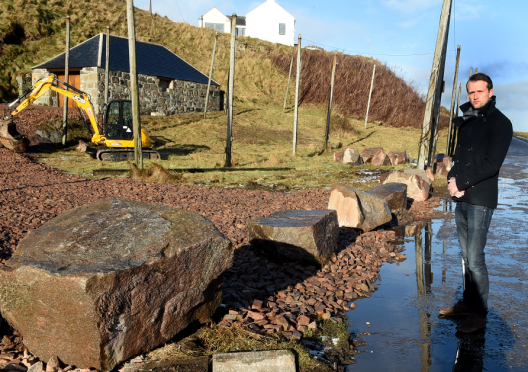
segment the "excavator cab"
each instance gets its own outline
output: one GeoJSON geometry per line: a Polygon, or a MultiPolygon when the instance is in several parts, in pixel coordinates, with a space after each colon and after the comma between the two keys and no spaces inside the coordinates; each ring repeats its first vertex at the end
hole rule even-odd
{"type": "Polygon", "coordinates": [[[105,116],[105,126],[104,130],[106,138],[110,140],[133,140],[132,104],[130,100],[113,100],[107,105],[105,116]]]}

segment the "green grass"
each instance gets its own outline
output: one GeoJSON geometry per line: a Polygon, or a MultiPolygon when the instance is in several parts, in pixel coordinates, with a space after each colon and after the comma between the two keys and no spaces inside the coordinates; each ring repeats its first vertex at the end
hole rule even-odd
{"type": "MultiPolygon", "coordinates": [[[[417,157],[420,131],[412,128],[396,128],[384,127],[376,123],[369,123],[365,131],[363,122],[350,120],[347,128],[341,127],[337,133],[331,132],[328,150],[319,156],[323,144],[326,121],[325,109],[318,107],[301,107],[299,113],[297,156],[292,156],[293,112],[269,105],[263,106],[238,104],[233,121],[232,161],[234,167],[262,168],[271,167],[296,168],[292,171],[268,171],[184,173],[182,182],[189,185],[202,184],[214,187],[245,187],[287,191],[328,187],[335,183],[344,183],[360,189],[367,189],[376,184],[373,180],[365,183],[361,171],[388,170],[395,167],[375,167],[369,164],[353,167],[333,161],[333,153],[339,149],[350,147],[358,151],[370,147],[382,147],[386,150],[406,151],[411,159],[417,157]]],[[[227,118],[223,113],[211,113],[205,121],[200,113],[167,117],[143,117],[142,122],[149,130],[158,150],[162,156],[162,160],[145,160],[145,168],[151,163],[157,163],[167,169],[182,168],[216,168],[224,166],[227,118]]],[[[129,169],[129,164],[125,162],[101,162],[92,159],[86,154],[76,153],[73,146],[62,150],[52,151],[40,155],[42,161],[60,170],[89,177],[94,169],[129,169]]],[[[445,148],[446,132],[441,130],[437,152],[443,152],[445,148]]]]}

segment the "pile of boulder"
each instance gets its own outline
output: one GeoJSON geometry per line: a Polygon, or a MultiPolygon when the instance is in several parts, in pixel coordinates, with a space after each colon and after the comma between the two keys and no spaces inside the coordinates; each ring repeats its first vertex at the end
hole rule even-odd
{"type": "Polygon", "coordinates": [[[354,149],[348,148],[334,153],[334,161],[351,165],[360,165],[366,163],[371,163],[376,166],[384,166],[397,165],[407,163],[409,163],[409,159],[406,152],[394,151],[385,152],[381,146],[376,148],[365,148],[361,154],[354,149]]]}

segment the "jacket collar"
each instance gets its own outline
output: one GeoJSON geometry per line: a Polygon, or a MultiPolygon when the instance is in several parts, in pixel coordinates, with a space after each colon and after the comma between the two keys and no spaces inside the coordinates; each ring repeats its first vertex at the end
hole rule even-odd
{"type": "Polygon", "coordinates": [[[490,114],[491,112],[495,110],[496,100],[496,96],[492,96],[485,106],[477,110],[472,107],[470,102],[467,102],[460,106],[460,109],[463,113],[463,118],[457,118],[456,126],[460,126],[464,122],[469,119],[475,117],[486,116],[490,114]]]}

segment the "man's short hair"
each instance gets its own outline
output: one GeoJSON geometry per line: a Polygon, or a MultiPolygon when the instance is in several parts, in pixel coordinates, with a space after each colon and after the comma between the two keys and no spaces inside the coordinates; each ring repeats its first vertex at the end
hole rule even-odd
{"type": "Polygon", "coordinates": [[[483,73],[475,73],[477,74],[473,74],[469,79],[467,84],[466,85],[466,89],[467,91],[468,84],[471,80],[473,82],[480,81],[485,81],[487,84],[487,89],[489,90],[493,89],[493,84],[491,78],[487,75],[483,73]]]}

